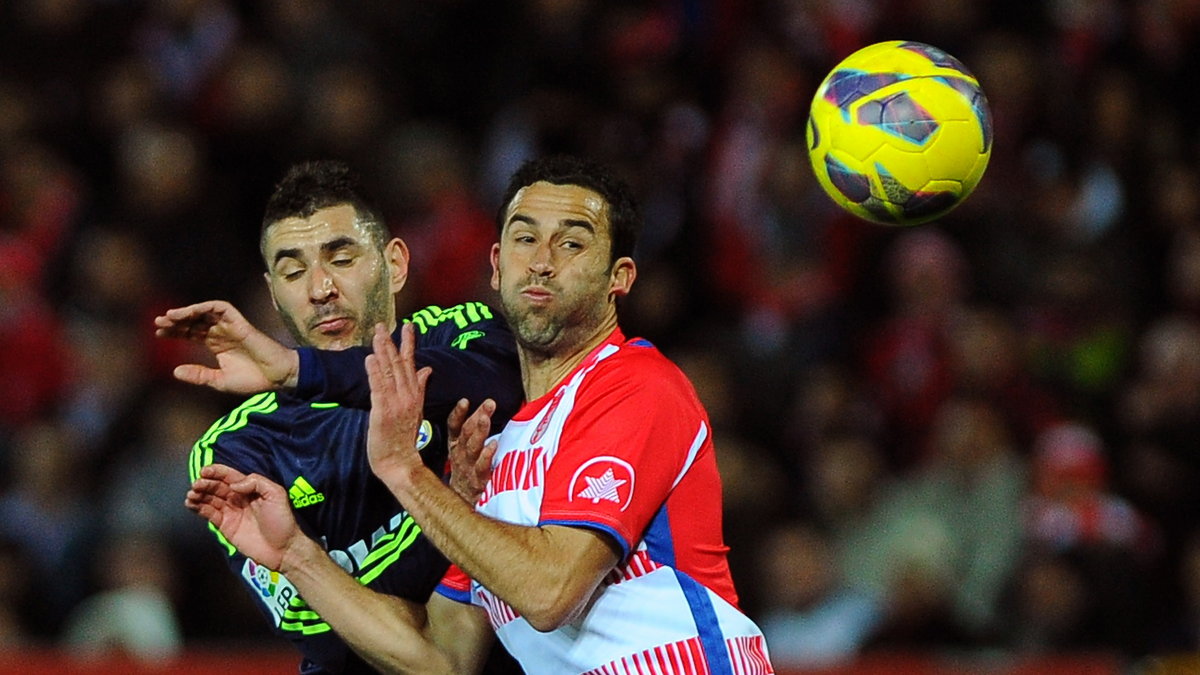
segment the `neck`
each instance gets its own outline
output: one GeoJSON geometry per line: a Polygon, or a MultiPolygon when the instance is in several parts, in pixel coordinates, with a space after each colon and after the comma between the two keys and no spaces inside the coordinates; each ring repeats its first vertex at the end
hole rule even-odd
{"type": "Polygon", "coordinates": [[[618,326],[615,313],[580,340],[576,341],[569,345],[555,346],[544,349],[534,349],[518,344],[518,350],[524,390],[527,402],[536,400],[551,390],[579,365],[589,353],[606,340],[618,326]]]}

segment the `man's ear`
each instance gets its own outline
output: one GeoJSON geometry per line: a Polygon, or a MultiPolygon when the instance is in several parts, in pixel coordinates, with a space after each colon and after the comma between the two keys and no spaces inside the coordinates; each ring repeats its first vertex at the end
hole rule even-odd
{"type": "Polygon", "coordinates": [[[490,256],[490,260],[492,268],[491,283],[492,290],[499,290],[499,271],[498,264],[500,249],[500,243],[494,243],[491,249],[490,256]]]}
{"type": "Polygon", "coordinates": [[[281,312],[280,307],[276,299],[271,281],[271,276],[269,272],[264,272],[263,275],[264,280],[268,288],[268,294],[271,300],[274,309],[278,312],[281,312]]]}
{"type": "Polygon", "coordinates": [[[408,276],[409,268],[409,249],[403,240],[399,238],[393,238],[385,245],[384,254],[385,263],[388,267],[389,289],[393,295],[399,292],[405,284],[408,276]]]}
{"type": "Polygon", "coordinates": [[[637,268],[633,259],[626,256],[618,259],[613,263],[610,275],[610,297],[623,297],[629,293],[637,277],[637,268]]]}

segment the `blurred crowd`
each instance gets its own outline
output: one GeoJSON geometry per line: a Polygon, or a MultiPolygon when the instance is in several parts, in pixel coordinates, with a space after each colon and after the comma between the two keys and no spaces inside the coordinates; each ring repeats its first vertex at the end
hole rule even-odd
{"type": "Polygon", "coordinates": [[[182,507],[190,444],[236,400],[172,383],[171,367],[205,355],[153,337],[151,318],[166,307],[212,298],[229,299],[278,336],[257,253],[258,219],[273,183],[291,161],[334,156],[355,165],[414,259],[402,310],[490,297],[487,258],[499,193],[511,171],[529,156],[566,150],[611,162],[637,187],[646,215],[637,288],[622,309],[626,331],[650,338],[689,373],[712,417],[723,474],[730,558],[745,608],[764,625],[776,664],[830,663],[874,650],[984,650],[1022,654],[1103,650],[1130,659],[1200,650],[1200,131],[1190,115],[1200,101],[1200,3],[1192,0],[646,0],[427,0],[7,0],[0,4],[0,646],[112,647],[150,656],[209,641],[266,639],[265,623],[225,569],[209,532],[182,507]],[[967,202],[938,222],[905,230],[866,224],[839,211],[819,189],[808,166],[803,133],[809,99],[828,70],[857,47],[885,39],[923,40],[955,55],[979,77],[995,118],[995,148],[983,182],[967,202]]]}

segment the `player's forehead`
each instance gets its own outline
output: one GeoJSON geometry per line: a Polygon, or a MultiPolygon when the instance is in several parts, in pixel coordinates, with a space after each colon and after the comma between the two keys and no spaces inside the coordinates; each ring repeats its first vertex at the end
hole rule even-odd
{"type": "Polygon", "coordinates": [[[340,204],[319,209],[308,217],[292,216],[281,219],[271,224],[264,233],[263,248],[269,260],[278,250],[318,250],[332,242],[339,241],[366,246],[371,240],[371,234],[366,225],[358,219],[356,209],[350,204],[340,204]]]}
{"type": "Polygon", "coordinates": [[[504,224],[506,228],[515,223],[558,226],[575,222],[588,222],[596,233],[607,232],[609,224],[609,206],[606,200],[594,190],[578,185],[552,183],[540,181],[524,187],[515,194],[506,211],[504,224]]]}

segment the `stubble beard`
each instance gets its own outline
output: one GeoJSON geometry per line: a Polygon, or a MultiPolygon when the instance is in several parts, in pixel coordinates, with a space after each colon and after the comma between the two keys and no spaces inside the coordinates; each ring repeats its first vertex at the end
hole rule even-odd
{"type": "Polygon", "coordinates": [[[501,294],[501,307],[519,345],[532,354],[547,357],[574,346],[579,341],[586,338],[603,320],[603,303],[587,301],[596,289],[586,289],[574,297],[559,296],[566,306],[560,309],[556,307],[542,308],[523,306],[517,297],[501,294]]]}
{"type": "MultiPolygon", "coordinates": [[[[351,317],[355,320],[355,331],[351,337],[352,344],[339,347],[324,346],[317,348],[341,350],[353,345],[366,346],[371,344],[373,337],[375,324],[382,323],[387,326],[389,318],[389,303],[394,303],[394,299],[389,291],[388,277],[381,275],[368,291],[364,308],[361,316],[351,313],[351,317]]],[[[308,331],[304,330],[293,314],[281,309],[279,311],[283,324],[298,346],[305,347],[313,347],[317,346],[308,331]]]]}

